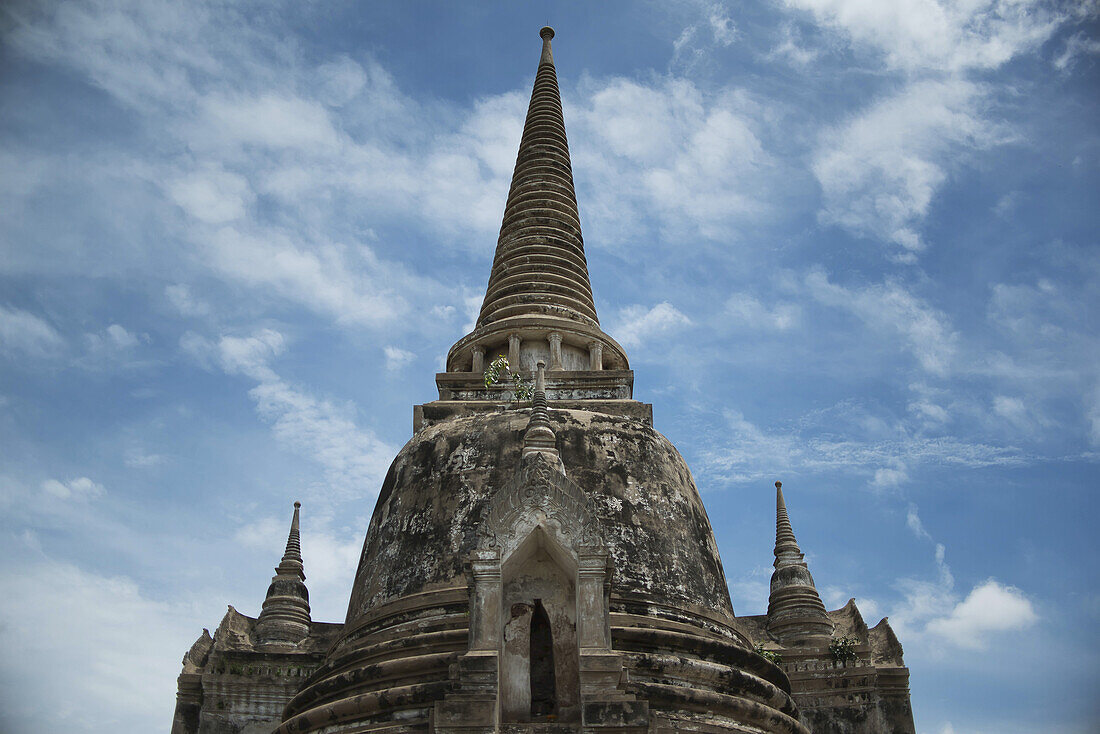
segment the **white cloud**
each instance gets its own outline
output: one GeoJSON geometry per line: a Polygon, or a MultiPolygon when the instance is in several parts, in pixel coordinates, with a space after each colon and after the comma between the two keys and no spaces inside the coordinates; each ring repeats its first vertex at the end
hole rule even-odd
{"type": "Polygon", "coordinates": [[[206,316],[212,313],[209,305],[193,296],[187,284],[175,284],[165,287],[165,294],[171,304],[178,310],[181,315],[195,317],[206,316]]]}
{"type": "Polygon", "coordinates": [[[11,353],[18,352],[35,357],[48,357],[58,355],[65,343],[57,330],[41,318],[25,311],[0,305],[0,351],[11,353]]]}
{"type": "Polygon", "coordinates": [[[256,95],[212,95],[199,100],[197,129],[192,135],[213,146],[259,146],[278,149],[300,149],[313,154],[337,150],[343,142],[341,134],[336,130],[328,112],[320,103],[289,94],[276,92],[266,92],[256,95]]]}
{"type": "Polygon", "coordinates": [[[0,638],[8,664],[0,666],[0,729],[34,734],[50,732],[151,731],[162,729],[171,719],[181,652],[186,651],[195,637],[194,609],[179,609],[147,597],[132,579],[87,572],[68,564],[42,560],[29,564],[5,565],[0,574],[5,594],[0,595],[0,638]],[[15,661],[35,661],[32,666],[15,661]]]}
{"type": "Polygon", "coordinates": [[[226,226],[214,232],[205,249],[209,264],[223,275],[253,286],[266,286],[282,296],[304,304],[320,312],[330,314],[342,322],[373,325],[388,321],[404,310],[404,300],[384,284],[402,281],[400,270],[385,271],[370,249],[365,246],[354,248],[340,245],[297,242],[290,233],[280,230],[253,233],[226,226]]]}
{"type": "Polygon", "coordinates": [[[127,467],[134,468],[148,468],[160,465],[165,462],[165,458],[162,454],[147,453],[139,449],[133,449],[126,452],[124,462],[127,467]]]}
{"type": "Polygon", "coordinates": [[[625,347],[635,347],[666,334],[674,329],[690,326],[692,321],[668,302],[663,302],[649,308],[639,305],[629,306],[619,312],[614,334],[619,342],[625,347]]]}
{"type": "Polygon", "coordinates": [[[879,50],[890,66],[911,70],[957,71],[964,69],[995,69],[1020,53],[1038,48],[1069,16],[1054,12],[1036,0],[896,0],[886,3],[869,0],[786,0],[788,6],[809,11],[820,25],[843,32],[855,42],[879,50]]]}
{"type": "Polygon", "coordinates": [[[1083,31],[1071,36],[1067,39],[1063,50],[1054,61],[1054,66],[1060,70],[1071,69],[1082,55],[1095,55],[1100,54],[1100,40],[1087,37],[1083,31]]]}
{"type": "Polygon", "coordinates": [[[970,443],[947,437],[926,437],[888,430],[885,437],[872,430],[861,438],[851,431],[839,438],[819,433],[822,418],[834,430],[837,416],[832,413],[804,417],[797,428],[788,430],[766,430],[757,426],[736,409],[723,412],[724,425],[707,432],[710,444],[700,452],[700,475],[717,485],[765,480],[787,472],[817,472],[843,470],[866,473],[869,467],[880,467],[869,477],[873,487],[877,480],[884,488],[907,479],[907,466],[959,466],[968,467],[1009,466],[1021,464],[1025,460],[1016,449],[978,443],[970,443]]]}
{"type": "Polygon", "coordinates": [[[734,294],[725,302],[724,321],[732,326],[751,329],[786,330],[798,324],[801,314],[801,309],[797,304],[787,303],[778,303],[770,308],[749,294],[734,294]]]}
{"type": "Polygon", "coordinates": [[[986,147],[1001,139],[994,127],[983,119],[978,106],[981,95],[979,87],[968,82],[954,79],[943,81],[921,81],[909,85],[896,95],[877,102],[841,126],[825,133],[814,156],[813,169],[825,195],[821,219],[861,234],[898,244],[905,250],[901,257],[912,260],[912,254],[926,247],[919,233],[919,224],[928,211],[937,189],[947,177],[948,153],[961,146],[986,147]]]}
{"type": "Polygon", "coordinates": [[[946,616],[934,619],[928,623],[927,630],[959,647],[969,649],[984,649],[990,635],[1024,629],[1036,623],[1039,618],[1030,600],[1016,587],[1002,585],[992,578],[973,588],[964,600],[955,605],[946,616]]]}
{"type": "Polygon", "coordinates": [[[390,371],[399,371],[413,362],[416,358],[416,354],[391,345],[384,347],[384,352],[386,369],[390,371]]]}
{"type": "Polygon", "coordinates": [[[910,503],[907,509],[906,524],[917,538],[931,540],[931,535],[925,529],[918,513],[918,507],[914,504],[910,503]]]}
{"type": "Polygon", "coordinates": [[[891,489],[895,488],[908,481],[909,477],[905,469],[904,465],[900,463],[893,467],[885,467],[876,469],[874,476],[871,482],[872,487],[880,490],[891,489]]]}
{"type": "Polygon", "coordinates": [[[807,274],[804,281],[810,295],[821,303],[851,312],[869,326],[881,332],[893,332],[902,337],[906,346],[925,371],[943,376],[949,372],[956,350],[957,336],[950,326],[947,316],[913,295],[900,284],[889,282],[885,284],[850,289],[830,282],[826,274],[818,269],[807,274]]]}
{"type": "Polygon", "coordinates": [[[317,462],[324,470],[326,492],[320,492],[317,498],[334,501],[364,493],[376,493],[396,449],[383,441],[371,430],[356,425],[357,409],[351,404],[339,405],[329,400],[318,398],[284,381],[270,366],[270,361],[285,351],[286,343],[281,333],[270,329],[262,329],[247,337],[225,336],[214,342],[192,333],[185,334],[181,341],[181,348],[207,366],[215,364],[227,373],[244,375],[259,383],[248,392],[256,404],[257,413],[270,424],[277,439],[293,449],[317,462]]]}
{"type": "Polygon", "coordinates": [[[996,395],[993,400],[993,410],[995,414],[1018,426],[1025,426],[1029,424],[1029,412],[1022,399],[1001,395],[996,395]]]}
{"type": "Polygon", "coordinates": [[[240,219],[245,216],[246,208],[254,197],[247,180],[242,176],[226,171],[219,166],[209,165],[189,173],[168,183],[167,190],[173,201],[193,217],[208,224],[222,224],[240,219]]]}
{"type": "Polygon", "coordinates": [[[772,50],[769,54],[769,58],[777,58],[786,59],[795,66],[804,67],[817,59],[820,54],[817,50],[803,46],[801,39],[791,24],[785,24],[781,30],[781,40],[772,50]]]}
{"type": "Polygon", "coordinates": [[[1100,386],[1098,386],[1088,393],[1086,400],[1086,420],[1088,424],[1088,434],[1090,442],[1095,446],[1100,446],[1100,386]]]}
{"type": "Polygon", "coordinates": [[[590,231],[599,241],[617,244],[633,242],[649,223],[658,226],[667,236],[700,237],[727,242],[744,234],[744,226],[771,213],[784,190],[776,173],[777,163],[765,151],[756,129],[766,126],[764,108],[740,91],[727,90],[717,94],[706,93],[687,80],[675,78],[649,84],[620,78],[582,83],[579,98],[567,97],[578,109],[568,109],[572,155],[590,231]]]}
{"type": "Polygon", "coordinates": [[[80,477],[65,482],[54,479],[45,480],[41,486],[43,491],[59,499],[83,501],[97,498],[106,493],[103,486],[86,477],[80,477]]]}

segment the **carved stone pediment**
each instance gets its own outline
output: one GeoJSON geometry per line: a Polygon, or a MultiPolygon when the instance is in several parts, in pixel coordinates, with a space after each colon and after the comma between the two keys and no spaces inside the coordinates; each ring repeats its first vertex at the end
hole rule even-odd
{"type": "Polygon", "coordinates": [[[499,549],[503,553],[523,537],[530,528],[541,525],[556,535],[563,546],[579,551],[583,548],[589,551],[603,549],[602,534],[588,497],[576,483],[564,475],[541,454],[534,454],[524,458],[514,478],[495,493],[491,500],[479,530],[479,549],[499,549]]]}

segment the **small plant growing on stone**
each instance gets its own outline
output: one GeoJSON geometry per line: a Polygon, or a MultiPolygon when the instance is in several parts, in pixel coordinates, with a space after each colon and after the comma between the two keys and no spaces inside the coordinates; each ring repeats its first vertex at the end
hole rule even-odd
{"type": "Polygon", "coordinates": [[[781,654],[775,651],[765,649],[762,642],[754,647],[754,652],[770,662],[777,666],[782,664],[782,658],[781,654]]]}
{"type": "Polygon", "coordinates": [[[832,657],[835,662],[842,664],[849,661],[855,661],[857,658],[854,648],[859,642],[856,637],[840,636],[832,639],[829,644],[829,650],[832,657]]]}
{"type": "Polygon", "coordinates": [[[517,400],[526,401],[533,397],[534,385],[518,371],[511,371],[507,356],[501,355],[491,362],[484,372],[484,383],[487,388],[502,381],[505,375],[510,375],[513,391],[517,400]]]}

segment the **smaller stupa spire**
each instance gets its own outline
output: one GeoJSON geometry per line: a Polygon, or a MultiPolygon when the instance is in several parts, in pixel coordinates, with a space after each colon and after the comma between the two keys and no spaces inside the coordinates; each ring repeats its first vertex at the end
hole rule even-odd
{"type": "Polygon", "coordinates": [[[776,540],[774,550],[774,571],[771,578],[767,630],[783,644],[810,645],[823,642],[831,636],[833,627],[818,593],[793,531],[782,490],[782,483],[776,481],[776,540]]]}
{"type": "Polygon", "coordinates": [[[778,481],[774,484],[777,492],[776,527],[776,542],[774,550],[774,554],[777,559],[782,555],[794,554],[802,559],[803,555],[798,545],[791,525],[782,490],[782,483],[778,481]]]}
{"type": "Polygon", "coordinates": [[[253,633],[255,641],[262,644],[296,644],[309,635],[311,618],[300,541],[300,502],[295,501],[291,525],[284,554],[275,571],[253,633]]]}
{"type": "Polygon", "coordinates": [[[282,574],[286,575],[297,574],[300,580],[305,581],[304,566],[301,554],[300,535],[300,512],[301,502],[295,501],[293,507],[294,507],[292,520],[285,551],[279,566],[275,569],[277,574],[282,574]]]}
{"type": "Polygon", "coordinates": [[[523,460],[537,454],[542,456],[564,473],[563,465],[556,444],[556,437],[550,422],[545,384],[545,362],[540,360],[537,365],[531,417],[524,435],[522,454],[523,460]]]}

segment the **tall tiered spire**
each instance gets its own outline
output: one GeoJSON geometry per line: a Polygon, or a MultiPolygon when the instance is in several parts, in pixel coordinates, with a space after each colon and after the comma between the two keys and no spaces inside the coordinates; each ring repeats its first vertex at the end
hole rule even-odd
{"type": "Polygon", "coordinates": [[[295,502],[291,524],[284,554],[272,580],[254,631],[256,642],[270,644],[296,644],[309,635],[310,613],[300,541],[300,502],[295,502]]]}
{"type": "MultiPolygon", "coordinates": [[[[592,372],[629,369],[625,352],[599,325],[590,283],[552,47],[553,28],[541,28],[542,50],[484,299],[474,331],[461,339],[449,350],[447,372],[480,372],[496,354],[508,354],[511,369],[533,370],[537,357],[548,358],[548,372],[592,372]]],[[[582,398],[587,386],[576,383],[568,388],[582,398]]]]}
{"type": "Polygon", "coordinates": [[[562,108],[551,47],[554,30],[545,26],[540,32],[543,48],[526,119],[485,299],[477,323],[482,326],[506,317],[524,314],[551,313],[594,325],[598,323],[587,269],[562,108]]]}
{"type": "Polygon", "coordinates": [[[785,503],[781,481],[775,483],[776,489],[776,533],[774,570],[771,580],[768,613],[768,632],[785,644],[811,644],[825,640],[831,636],[833,628],[796,540],[785,503]]]}

